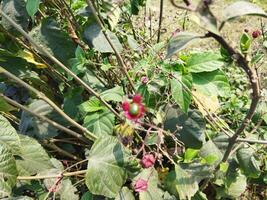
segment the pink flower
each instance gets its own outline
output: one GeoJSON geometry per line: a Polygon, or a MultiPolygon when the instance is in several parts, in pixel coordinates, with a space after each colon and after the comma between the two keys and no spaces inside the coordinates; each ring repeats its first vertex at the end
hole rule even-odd
{"type": "Polygon", "coordinates": [[[143,104],[142,103],[142,96],[138,94],[134,96],[131,102],[126,101],[122,103],[122,107],[124,111],[125,116],[130,120],[136,121],[142,117],[144,116],[145,108],[143,104]]]}
{"type": "Polygon", "coordinates": [[[254,31],[252,33],[252,37],[255,38],[259,37],[261,35],[261,31],[259,30],[254,31]]]}
{"type": "Polygon", "coordinates": [[[145,155],[144,155],[140,163],[141,164],[143,168],[148,168],[154,165],[156,160],[153,154],[147,154],[145,155]]]}
{"type": "Polygon", "coordinates": [[[178,27],[173,33],[172,31],[172,37],[174,37],[181,31],[178,27]]]}
{"type": "Polygon", "coordinates": [[[137,180],[134,186],[135,193],[136,192],[143,192],[147,190],[148,186],[148,184],[146,180],[140,178],[140,179],[137,180]]]}

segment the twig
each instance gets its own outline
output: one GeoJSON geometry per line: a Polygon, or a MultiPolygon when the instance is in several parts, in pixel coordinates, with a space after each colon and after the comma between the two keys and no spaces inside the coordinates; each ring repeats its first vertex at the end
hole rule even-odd
{"type": "Polygon", "coordinates": [[[262,144],[267,145],[267,141],[265,140],[257,140],[242,138],[237,138],[237,140],[235,141],[240,142],[245,142],[253,144],[262,144]]]}
{"type": "Polygon", "coordinates": [[[86,128],[82,126],[72,119],[67,115],[52,101],[41,92],[31,86],[6,70],[4,68],[0,67],[0,75],[1,73],[4,75],[12,80],[13,80],[22,86],[26,88],[37,95],[38,98],[43,100],[47,103],[55,110],[66,120],[74,126],[78,128],[80,130],[87,134],[90,139],[94,140],[97,138],[93,133],[89,132],[86,128]]]}
{"type": "Polygon", "coordinates": [[[124,74],[127,78],[133,91],[135,91],[134,83],[133,82],[131,78],[128,73],[127,68],[120,54],[115,47],[107,34],[106,30],[102,22],[100,17],[92,3],[91,0],[86,0],[86,1],[92,12],[98,24],[103,32],[104,35],[108,42],[115,54],[117,58],[118,62],[119,63],[124,74]]]}
{"type": "MultiPolygon", "coordinates": [[[[46,175],[42,176],[19,176],[18,175],[17,180],[33,180],[48,179],[52,179],[57,178],[60,176],[58,175],[46,175]]],[[[79,170],[81,171],[70,172],[62,173],[62,176],[65,177],[77,176],[78,175],[85,174],[87,170],[79,170]]]]}
{"type": "Polygon", "coordinates": [[[115,115],[120,119],[121,119],[121,117],[106,101],[101,98],[100,94],[99,94],[82,80],[68,68],[56,58],[49,53],[46,49],[37,44],[29,34],[28,34],[15,22],[1,10],[0,11],[0,15],[4,18],[16,29],[28,40],[32,43],[32,44],[38,51],[42,53],[46,56],[52,61],[60,67],[69,75],[75,79],[73,80],[75,80],[85,88],[88,92],[92,94],[97,98],[115,115]]]}
{"type": "Polygon", "coordinates": [[[159,21],[158,32],[157,43],[161,42],[160,41],[161,31],[162,20],[163,16],[163,4],[164,6],[163,0],[161,0],[160,3],[160,12],[159,21]]]}
{"type": "Polygon", "coordinates": [[[83,160],[77,156],[74,155],[62,149],[53,143],[50,142],[46,140],[42,142],[43,145],[48,147],[49,148],[50,148],[56,151],[64,156],[68,157],[74,160],[81,161],[83,160]]]}
{"type": "Polygon", "coordinates": [[[233,57],[236,61],[239,67],[243,69],[247,75],[249,79],[252,90],[252,101],[249,109],[247,113],[240,126],[235,133],[229,140],[229,143],[225,153],[223,157],[222,162],[228,161],[227,160],[236,141],[238,137],[245,129],[252,118],[256,110],[258,103],[260,99],[260,89],[257,74],[254,68],[250,68],[247,61],[246,60],[240,53],[235,51],[222,37],[210,32],[207,35],[213,37],[218,43],[222,45],[222,47],[228,51],[229,55],[233,57]]]}
{"type": "Polygon", "coordinates": [[[65,132],[72,136],[73,136],[78,139],[86,143],[88,143],[88,140],[82,136],[82,135],[67,128],[61,125],[56,122],[51,120],[44,116],[39,114],[32,111],[26,107],[20,104],[6,96],[1,93],[0,92],[0,97],[1,97],[10,104],[23,110],[29,113],[35,117],[39,118],[39,119],[48,123],[56,128],[65,132]]]}
{"type": "Polygon", "coordinates": [[[191,4],[190,4],[186,6],[181,5],[176,3],[175,0],[170,0],[173,6],[175,6],[177,8],[190,11],[195,11],[195,7],[194,9],[191,5],[190,7],[191,4]]]}

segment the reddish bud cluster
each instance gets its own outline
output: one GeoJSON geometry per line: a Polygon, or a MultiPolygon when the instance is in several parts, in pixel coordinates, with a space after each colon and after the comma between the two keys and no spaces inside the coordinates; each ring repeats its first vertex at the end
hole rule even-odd
{"type": "Polygon", "coordinates": [[[155,163],[156,160],[153,154],[148,154],[144,155],[140,163],[141,164],[143,168],[147,168],[152,167],[155,163]]]}
{"type": "Polygon", "coordinates": [[[142,96],[137,94],[137,95],[134,96],[131,102],[126,101],[122,103],[122,107],[124,111],[125,116],[130,120],[136,121],[142,117],[143,117],[145,112],[145,108],[143,104],[142,103],[142,96]]]}
{"type": "Polygon", "coordinates": [[[259,30],[254,31],[252,32],[252,36],[253,38],[257,38],[261,35],[261,31],[259,30]]]}

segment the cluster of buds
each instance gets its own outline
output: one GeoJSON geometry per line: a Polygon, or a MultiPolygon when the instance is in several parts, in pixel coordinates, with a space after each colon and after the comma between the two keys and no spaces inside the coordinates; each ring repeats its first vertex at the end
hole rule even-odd
{"type": "Polygon", "coordinates": [[[124,115],[125,115],[127,119],[137,122],[136,121],[139,119],[143,117],[145,112],[145,108],[143,104],[142,103],[142,96],[137,94],[132,99],[132,101],[126,101],[122,103],[122,107],[124,111],[124,115]]]}

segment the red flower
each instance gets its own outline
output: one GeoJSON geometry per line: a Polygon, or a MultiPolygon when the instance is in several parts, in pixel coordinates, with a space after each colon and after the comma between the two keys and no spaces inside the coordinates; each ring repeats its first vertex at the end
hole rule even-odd
{"type": "Polygon", "coordinates": [[[252,33],[252,37],[255,38],[259,37],[261,35],[261,31],[259,30],[254,31],[252,33]]]}
{"type": "Polygon", "coordinates": [[[135,193],[136,192],[143,192],[147,190],[148,186],[148,184],[146,180],[140,178],[140,179],[137,180],[134,186],[135,193]]]}
{"type": "Polygon", "coordinates": [[[130,102],[126,101],[122,103],[122,107],[124,111],[125,117],[131,120],[136,121],[142,117],[144,116],[145,108],[143,104],[142,103],[142,96],[137,94],[133,97],[132,102],[130,102]]]}
{"type": "Polygon", "coordinates": [[[144,155],[140,163],[141,164],[143,168],[148,168],[154,165],[154,164],[156,160],[153,154],[148,154],[144,155]]]}

